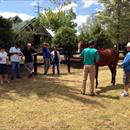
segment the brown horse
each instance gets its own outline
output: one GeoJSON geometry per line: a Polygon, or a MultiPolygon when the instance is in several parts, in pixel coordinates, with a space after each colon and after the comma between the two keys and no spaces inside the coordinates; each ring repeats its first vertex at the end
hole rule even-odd
{"type": "MultiPolygon", "coordinates": [[[[113,48],[108,48],[110,49],[98,49],[99,54],[100,58],[98,62],[96,62],[96,76],[95,74],[96,82],[96,89],[98,85],[98,71],[100,66],[108,66],[111,72],[112,78],[111,82],[114,86],[115,84],[116,72],[116,68],[119,58],[119,52],[113,48]]],[[[87,42],[79,42],[78,45],[78,52],[81,52],[83,49],[88,47],[88,46],[87,42]]]]}

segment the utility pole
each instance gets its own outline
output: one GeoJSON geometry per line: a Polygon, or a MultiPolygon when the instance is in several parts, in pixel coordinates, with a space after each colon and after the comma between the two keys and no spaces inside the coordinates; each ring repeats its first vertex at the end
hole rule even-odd
{"type": "Polygon", "coordinates": [[[35,6],[34,4],[35,9],[35,13],[37,14],[38,17],[40,14],[40,10],[43,8],[40,6],[40,2],[41,1],[37,0],[35,6]]]}

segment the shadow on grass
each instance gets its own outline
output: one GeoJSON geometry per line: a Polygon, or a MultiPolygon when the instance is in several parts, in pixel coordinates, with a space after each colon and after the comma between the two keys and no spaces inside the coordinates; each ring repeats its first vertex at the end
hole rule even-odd
{"type": "Polygon", "coordinates": [[[102,97],[104,98],[117,99],[117,100],[121,97],[117,96],[105,95],[101,94],[103,93],[107,93],[107,92],[112,90],[123,89],[123,85],[122,84],[118,84],[114,86],[113,85],[104,87],[97,87],[101,89],[95,93],[97,93],[97,97],[102,97]]]}
{"type": "Polygon", "coordinates": [[[62,80],[58,80],[58,78],[56,77],[46,76],[42,76],[40,75],[33,78],[28,78],[16,79],[9,84],[8,85],[0,86],[0,99],[6,99],[14,101],[15,100],[19,100],[20,98],[21,97],[30,98],[33,94],[37,96],[37,98],[42,99],[46,101],[51,101],[48,99],[52,99],[52,102],[54,98],[62,99],[71,102],[80,102],[84,104],[98,105],[99,106],[104,107],[102,104],[94,99],[90,98],[91,97],[81,95],[80,90],[75,87],[76,86],[70,85],[66,85],[64,82],[64,85],[62,80]]]}

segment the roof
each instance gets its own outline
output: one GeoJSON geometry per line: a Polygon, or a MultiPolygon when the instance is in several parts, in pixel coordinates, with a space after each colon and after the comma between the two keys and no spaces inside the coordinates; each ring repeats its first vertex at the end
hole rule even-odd
{"type": "Polygon", "coordinates": [[[52,37],[52,36],[44,27],[39,25],[36,21],[36,18],[34,18],[29,20],[28,20],[18,23],[13,24],[12,29],[13,27],[14,33],[15,31],[18,35],[21,31],[25,30],[33,34],[46,36],[52,37]]]}

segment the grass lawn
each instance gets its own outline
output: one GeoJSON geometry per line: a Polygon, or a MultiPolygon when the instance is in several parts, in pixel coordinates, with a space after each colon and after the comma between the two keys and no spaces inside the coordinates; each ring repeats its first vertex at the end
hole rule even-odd
{"type": "MultiPolygon", "coordinates": [[[[0,130],[130,130],[130,97],[125,98],[119,97],[119,96],[123,89],[122,80],[122,70],[117,68],[117,75],[116,82],[117,82],[116,86],[111,86],[110,79],[111,78],[109,69],[101,69],[99,73],[99,88],[95,91],[97,91],[98,95],[94,97],[91,97],[87,95],[81,95],[80,91],[82,80],[82,69],[72,69],[72,73],[70,74],[67,73],[67,69],[62,65],[61,76],[50,76],[52,75],[46,76],[42,75],[42,73],[33,78],[24,77],[21,79],[16,79],[9,84],[6,84],[0,87],[0,130]]],[[[87,86],[87,92],[89,92],[89,83],[87,86]]],[[[40,67],[39,72],[42,72],[42,69],[40,67]]]]}

